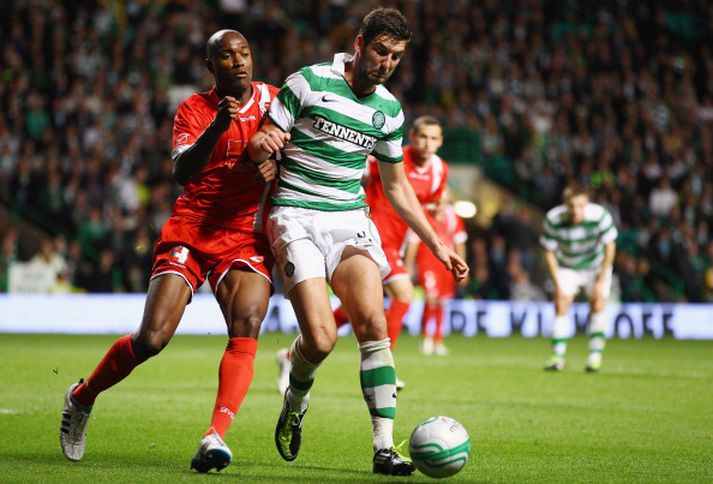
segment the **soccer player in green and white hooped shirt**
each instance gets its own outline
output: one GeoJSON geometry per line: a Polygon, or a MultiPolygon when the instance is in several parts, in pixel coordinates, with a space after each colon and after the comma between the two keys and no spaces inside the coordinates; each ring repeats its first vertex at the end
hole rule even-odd
{"type": "Polygon", "coordinates": [[[278,185],[268,223],[268,234],[287,296],[292,302],[301,331],[291,348],[290,382],[276,428],[275,443],[281,456],[288,461],[296,459],[301,443],[301,428],[317,368],[333,349],[338,335],[327,291],[328,282],[350,316],[361,354],[360,379],[363,393],[371,416],[373,435],[373,473],[408,476],[414,472],[414,465],[393,446],[393,424],[396,408],[396,373],[387,335],[381,280],[389,271],[377,231],[369,218],[360,181],[369,153],[377,157],[385,193],[397,212],[459,280],[467,276],[468,268],[462,259],[444,245],[427,221],[402,167],[402,134],[403,114],[399,102],[382,86],[400,62],[411,34],[405,18],[395,9],[379,8],[370,12],[363,20],[354,43],[355,54],[336,54],[332,62],[306,67],[291,75],[272,104],[268,120],[248,145],[251,160],[258,163],[280,150],[281,156],[278,185]]]}
{"type": "Polygon", "coordinates": [[[567,313],[577,293],[582,289],[586,290],[590,303],[589,334],[589,354],[586,366],[587,371],[598,371],[601,366],[607,323],[604,317],[604,308],[610,293],[617,230],[608,211],[600,205],[590,202],[587,188],[577,184],[570,184],[563,192],[564,204],[551,209],[545,216],[540,242],[545,251],[545,260],[548,271],[554,283],[554,301],[556,314],[552,326],[552,339],[553,355],[545,364],[545,370],[558,371],[564,370],[567,345],[567,339],[570,334],[567,313]]]}

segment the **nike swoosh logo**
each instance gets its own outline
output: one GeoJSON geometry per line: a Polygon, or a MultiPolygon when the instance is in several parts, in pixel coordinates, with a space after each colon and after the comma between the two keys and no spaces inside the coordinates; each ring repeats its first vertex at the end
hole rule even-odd
{"type": "Polygon", "coordinates": [[[332,98],[328,97],[326,95],[322,97],[322,102],[337,102],[337,100],[332,98]]]}

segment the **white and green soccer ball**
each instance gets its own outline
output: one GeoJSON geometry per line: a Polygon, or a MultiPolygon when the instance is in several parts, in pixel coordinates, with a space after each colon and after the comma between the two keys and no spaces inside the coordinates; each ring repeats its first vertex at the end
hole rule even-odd
{"type": "Polygon", "coordinates": [[[412,432],[409,442],[409,453],[417,469],[429,477],[440,478],[452,476],[461,470],[468,460],[471,449],[471,444],[469,436],[466,430],[460,423],[453,419],[445,416],[434,416],[420,423],[412,432]]]}

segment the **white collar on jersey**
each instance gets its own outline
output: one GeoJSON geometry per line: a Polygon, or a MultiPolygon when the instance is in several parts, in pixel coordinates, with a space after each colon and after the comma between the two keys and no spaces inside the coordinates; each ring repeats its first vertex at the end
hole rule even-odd
{"type": "Polygon", "coordinates": [[[354,56],[350,54],[346,53],[336,53],[334,56],[332,65],[331,70],[339,76],[343,77],[345,73],[345,64],[352,61],[354,56]]]}

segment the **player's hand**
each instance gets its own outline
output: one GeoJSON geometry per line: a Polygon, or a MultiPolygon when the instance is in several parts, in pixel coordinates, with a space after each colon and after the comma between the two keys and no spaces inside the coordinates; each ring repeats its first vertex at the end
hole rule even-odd
{"type": "Polygon", "coordinates": [[[553,292],[553,300],[556,308],[564,308],[568,307],[568,302],[569,298],[566,293],[562,291],[562,285],[557,281],[553,281],[554,285],[553,292]]]}
{"type": "Polygon", "coordinates": [[[281,150],[290,138],[290,134],[282,131],[279,129],[272,129],[265,133],[264,135],[257,144],[258,148],[266,153],[270,156],[281,150]]]}
{"type": "Polygon", "coordinates": [[[226,131],[229,127],[232,120],[237,118],[240,107],[238,100],[231,96],[226,96],[220,100],[218,106],[218,111],[213,124],[220,132],[226,131]]]}
{"type": "Polygon", "coordinates": [[[464,281],[468,278],[469,272],[469,267],[458,255],[451,251],[451,261],[452,267],[451,272],[452,272],[457,283],[464,281]]]}
{"type": "Polygon", "coordinates": [[[604,295],[605,279],[599,277],[595,282],[592,291],[591,298],[594,302],[594,300],[604,300],[604,295]]]}
{"type": "Polygon", "coordinates": [[[268,159],[257,165],[256,177],[261,181],[268,183],[274,180],[277,174],[277,164],[274,158],[268,158],[268,159]]]}
{"type": "Polygon", "coordinates": [[[457,283],[459,283],[467,278],[469,273],[469,268],[465,262],[453,250],[449,249],[442,245],[434,253],[441,261],[449,271],[451,271],[457,283]]]}

